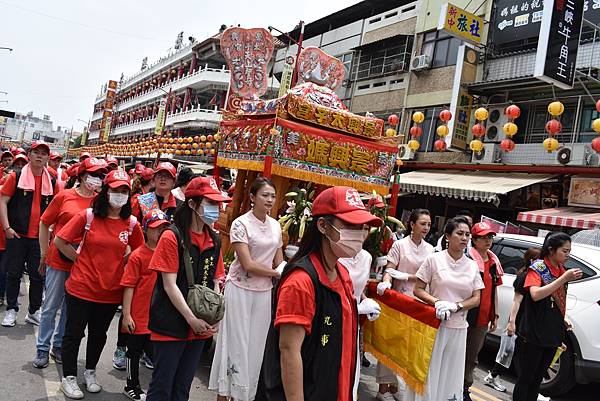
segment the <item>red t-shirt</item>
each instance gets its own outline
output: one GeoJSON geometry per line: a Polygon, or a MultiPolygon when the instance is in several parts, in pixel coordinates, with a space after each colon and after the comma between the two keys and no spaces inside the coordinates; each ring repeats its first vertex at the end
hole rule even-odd
{"type": "MultiPolygon", "coordinates": [[[[489,323],[494,321],[496,312],[492,306],[495,301],[492,296],[492,277],[490,273],[490,268],[493,263],[492,257],[487,260],[489,261],[484,262],[484,269],[483,280],[485,287],[481,292],[481,299],[479,307],[479,313],[477,323],[477,327],[487,327],[489,323]]],[[[499,276],[498,286],[502,284],[502,278],[499,276]]]]}
{"type": "Polygon", "coordinates": [[[130,254],[125,270],[120,282],[121,286],[126,287],[134,288],[133,298],[131,304],[131,315],[135,323],[135,330],[134,334],[139,335],[146,334],[150,334],[148,327],[150,304],[156,280],[156,272],[148,268],[154,252],[145,243],[130,254]]]}
{"type": "MultiPolygon", "coordinates": [[[[347,271],[341,264],[337,264],[338,277],[334,282],[330,282],[318,257],[314,253],[310,256],[313,264],[317,270],[320,282],[340,295],[342,302],[342,354],[338,379],[338,401],[348,401],[352,390],[351,384],[355,374],[353,367],[355,366],[356,338],[354,334],[357,326],[357,320],[352,307],[354,302],[352,282],[347,271]]],[[[301,325],[305,330],[307,335],[311,335],[312,323],[315,312],[315,291],[309,275],[303,269],[297,269],[286,277],[279,289],[275,322],[276,329],[283,324],[301,325]]]]}
{"type": "MultiPolygon", "coordinates": [[[[35,187],[32,204],[31,213],[29,220],[28,230],[26,234],[20,236],[27,238],[38,238],[39,232],[40,210],[42,179],[42,175],[38,176],[34,176],[35,182],[35,187]]],[[[16,173],[12,171],[9,175],[0,192],[1,195],[7,196],[12,198],[14,196],[17,186],[16,173]]]]}
{"type": "MultiPolygon", "coordinates": [[[[138,223],[129,237],[130,220],[94,217],[90,227],[85,237],[84,244],[78,257],[72,267],[70,276],[66,283],[66,289],[69,294],[85,300],[101,303],[118,304],[122,302],[122,289],[120,282],[124,269],[124,256],[128,244],[133,251],[144,243],[144,238],[142,230],[138,223]]],[[[86,209],[75,215],[56,235],[71,244],[77,243],[85,232],[86,216],[86,209]]]]}
{"type": "MultiPolygon", "coordinates": [[[[71,219],[75,215],[81,211],[90,207],[94,197],[84,197],[79,194],[76,189],[72,188],[60,192],[55,196],[41,217],[41,221],[48,227],[54,225],[53,233],[58,233],[71,219]]],[[[46,264],[57,270],[67,271],[71,270],[72,263],[61,258],[59,252],[54,243],[53,238],[51,238],[46,259],[46,264]]],[[[75,243],[81,242],[81,238],[76,238],[75,243]]]]}
{"type": "MultiPolygon", "coordinates": [[[[179,260],[178,245],[175,234],[169,230],[164,232],[159,241],[151,260],[149,269],[159,272],[172,273],[177,273],[179,269],[179,265],[177,261],[179,260]]],[[[202,251],[213,246],[213,241],[208,232],[208,228],[204,227],[203,232],[200,234],[191,231],[191,242],[202,251]]],[[[214,276],[215,279],[220,279],[225,276],[224,265],[222,257],[220,253],[218,259],[214,276]]],[[[162,335],[158,333],[151,332],[151,341],[181,341],[181,339],[162,335]]],[[[210,336],[195,335],[190,328],[187,340],[197,340],[209,338],[210,336]]]]}
{"type": "MultiPolygon", "coordinates": [[[[528,289],[533,286],[540,287],[544,285],[540,275],[531,269],[528,269],[525,281],[524,288],[528,289]]],[[[551,265],[548,259],[545,259],[544,261],[550,272],[553,277],[558,278],[566,271],[564,267],[560,266],[556,267],[551,265]]]]}

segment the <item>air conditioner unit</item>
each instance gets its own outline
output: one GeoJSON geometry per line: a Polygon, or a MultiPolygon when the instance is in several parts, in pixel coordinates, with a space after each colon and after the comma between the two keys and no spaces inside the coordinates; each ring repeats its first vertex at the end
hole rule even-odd
{"type": "Polygon", "coordinates": [[[427,55],[418,55],[420,56],[415,56],[411,61],[410,70],[413,71],[418,71],[427,69],[430,67],[430,63],[429,56],[427,55]]]}
{"type": "Polygon", "coordinates": [[[501,163],[502,159],[502,153],[500,148],[498,144],[492,143],[486,143],[483,148],[481,152],[473,152],[471,163],[488,164],[501,163]]]}
{"type": "Polygon", "coordinates": [[[398,153],[400,160],[413,160],[415,157],[415,151],[411,150],[408,146],[407,144],[402,144],[398,146],[398,153]]]}
{"type": "Polygon", "coordinates": [[[503,131],[503,127],[508,121],[508,117],[504,113],[504,108],[501,107],[497,108],[491,108],[489,111],[489,116],[487,121],[485,138],[483,138],[483,142],[490,143],[499,143],[506,138],[506,136],[503,131]]]}

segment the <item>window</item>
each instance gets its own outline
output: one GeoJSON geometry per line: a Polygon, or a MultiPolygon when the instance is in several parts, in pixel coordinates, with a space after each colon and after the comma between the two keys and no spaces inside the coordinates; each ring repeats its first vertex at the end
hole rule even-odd
{"type": "Polygon", "coordinates": [[[500,250],[493,250],[497,255],[500,262],[502,266],[504,271],[508,274],[516,274],[519,269],[523,266],[523,259],[524,255],[528,248],[529,247],[521,247],[514,245],[503,245],[500,250]]]}
{"type": "MultiPolygon", "coordinates": [[[[533,116],[532,125],[528,124],[525,128],[525,135],[523,135],[523,139],[524,143],[541,143],[549,136],[545,130],[545,126],[549,119],[547,108],[547,104],[541,104],[532,107],[533,116]]],[[[562,124],[563,128],[560,134],[556,135],[555,138],[562,143],[571,143],[575,125],[575,116],[577,108],[576,104],[571,103],[571,104],[566,103],[564,112],[559,118],[562,124]]]]}
{"type": "MultiPolygon", "coordinates": [[[[437,107],[429,108],[424,110],[420,109],[417,111],[422,111],[425,116],[424,122],[420,125],[423,131],[423,135],[417,139],[420,143],[420,148],[417,150],[421,152],[428,151],[434,151],[434,143],[438,138],[436,132],[436,127],[441,124],[441,119],[440,121],[438,117],[442,107],[438,106],[437,107]]],[[[412,127],[412,121],[411,124],[412,127]]]]}
{"type": "Polygon", "coordinates": [[[352,62],[353,54],[354,53],[347,53],[342,55],[336,56],[336,58],[340,60],[343,64],[345,69],[345,76],[348,77],[350,76],[350,71],[352,62]]]}
{"type": "Polygon", "coordinates": [[[441,31],[433,31],[425,34],[421,53],[429,56],[432,68],[455,65],[457,61],[458,49],[461,43],[461,41],[441,31]]]}
{"type": "Polygon", "coordinates": [[[565,267],[568,269],[576,268],[581,269],[582,273],[582,278],[580,279],[585,279],[596,275],[596,272],[591,268],[585,264],[576,259],[571,256],[567,262],[565,263],[565,267]]]}
{"type": "Polygon", "coordinates": [[[356,80],[362,80],[396,74],[407,71],[408,63],[410,59],[410,53],[412,49],[412,36],[401,36],[391,39],[375,43],[371,46],[367,45],[358,52],[351,76],[356,80]]]}
{"type": "Polygon", "coordinates": [[[591,126],[594,119],[600,118],[600,113],[597,112],[594,106],[585,106],[582,112],[580,128],[580,133],[577,142],[582,143],[589,143],[598,135],[592,130],[591,126]]]}

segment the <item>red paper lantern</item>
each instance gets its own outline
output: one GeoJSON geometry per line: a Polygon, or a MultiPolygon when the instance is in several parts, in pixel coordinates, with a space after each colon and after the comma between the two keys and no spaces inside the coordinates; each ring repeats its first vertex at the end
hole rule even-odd
{"type": "Polygon", "coordinates": [[[595,137],[591,142],[591,147],[595,152],[600,153],[600,137],[595,137]]]}
{"type": "Polygon", "coordinates": [[[513,140],[509,139],[504,139],[500,144],[501,149],[505,151],[506,152],[510,152],[514,150],[516,145],[515,144],[513,140]]]}
{"type": "Polygon", "coordinates": [[[445,109],[446,110],[442,110],[439,115],[440,120],[447,122],[451,120],[452,118],[452,114],[450,111],[445,109]]]}
{"type": "Polygon", "coordinates": [[[409,132],[412,137],[420,137],[423,133],[423,131],[421,127],[416,125],[410,128],[409,132]]]}
{"type": "Polygon", "coordinates": [[[486,129],[484,125],[480,123],[476,123],[478,124],[473,125],[472,130],[473,136],[474,136],[479,138],[484,136],[486,132],[486,129]]]}
{"type": "Polygon", "coordinates": [[[546,123],[545,128],[547,132],[551,135],[554,135],[562,131],[562,125],[559,121],[555,119],[551,119],[546,123]]]}
{"type": "Polygon", "coordinates": [[[599,99],[596,103],[596,109],[600,114],[600,101],[599,99]]]}
{"type": "Polygon", "coordinates": [[[447,147],[445,140],[439,139],[435,141],[434,146],[435,150],[438,151],[445,151],[447,147]]]}
{"type": "Polygon", "coordinates": [[[521,112],[520,108],[518,106],[514,105],[509,105],[505,110],[505,115],[510,118],[512,119],[516,119],[520,116],[521,112]]]}
{"type": "Polygon", "coordinates": [[[397,115],[393,114],[388,117],[388,121],[389,125],[394,126],[396,126],[399,122],[399,118],[397,115]]]}

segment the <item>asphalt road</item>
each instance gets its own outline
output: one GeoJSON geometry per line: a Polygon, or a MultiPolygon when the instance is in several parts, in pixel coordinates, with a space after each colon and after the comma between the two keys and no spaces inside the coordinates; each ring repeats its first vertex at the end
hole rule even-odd
{"type": "MultiPolygon", "coordinates": [[[[27,296],[20,296],[21,306],[16,326],[12,328],[0,327],[0,401],[39,401],[46,400],[57,401],[66,399],[59,390],[59,379],[61,375],[61,367],[53,362],[45,369],[37,369],[32,366],[31,362],[35,354],[35,343],[37,327],[24,322],[26,311],[27,296]]],[[[97,369],[99,383],[103,386],[103,392],[96,394],[85,393],[85,399],[92,401],[118,401],[127,399],[122,393],[125,381],[125,372],[115,370],[112,366],[112,354],[116,345],[116,328],[118,321],[118,314],[113,321],[108,334],[108,340],[97,369]]],[[[508,389],[508,393],[500,393],[485,385],[482,380],[495,357],[493,350],[484,350],[480,356],[480,365],[475,374],[476,382],[471,390],[473,401],[510,401],[514,377],[504,377],[508,389]]],[[[209,371],[212,356],[210,352],[200,361],[190,392],[190,400],[199,401],[216,401],[216,394],[207,389],[209,371]]],[[[375,359],[369,355],[369,359],[373,362],[369,368],[363,368],[359,390],[360,401],[374,399],[377,391],[375,380],[375,359]]],[[[596,401],[600,399],[600,384],[578,386],[565,397],[552,399],[556,401],[596,401]]],[[[147,389],[151,376],[151,371],[144,367],[140,367],[140,377],[142,388],[147,389]]],[[[85,338],[80,349],[79,362],[80,369],[79,374],[81,383],[84,363],[85,338]]],[[[27,288],[23,284],[22,293],[26,294],[27,288]]],[[[3,319],[4,310],[0,316],[3,319]]]]}

